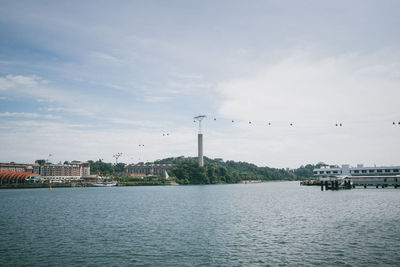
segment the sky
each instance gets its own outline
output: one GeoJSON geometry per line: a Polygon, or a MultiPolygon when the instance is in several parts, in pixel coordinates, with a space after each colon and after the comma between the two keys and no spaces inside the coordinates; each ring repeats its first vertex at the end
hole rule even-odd
{"type": "Polygon", "coordinates": [[[208,117],[203,120],[204,152],[207,157],[250,162],[258,165],[279,168],[295,168],[308,163],[357,164],[384,166],[400,165],[400,112],[398,103],[400,96],[400,2],[387,0],[367,1],[277,1],[223,1],[13,1],[1,0],[0,6],[0,162],[31,163],[38,159],[48,159],[55,163],[74,160],[99,160],[114,162],[113,154],[122,152],[119,162],[134,163],[178,156],[196,156],[198,125],[192,118],[203,114],[208,117]]]}

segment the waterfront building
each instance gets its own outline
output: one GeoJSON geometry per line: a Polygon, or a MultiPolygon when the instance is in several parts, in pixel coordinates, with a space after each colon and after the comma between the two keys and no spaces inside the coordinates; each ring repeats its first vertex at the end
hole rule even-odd
{"type": "Polygon", "coordinates": [[[57,183],[76,180],[81,180],[86,177],[90,177],[90,164],[87,162],[73,161],[68,164],[59,164],[45,163],[44,165],[40,165],[36,162],[33,164],[6,163],[0,163],[0,171],[22,172],[25,173],[35,173],[39,175],[46,181],[57,183]]]}
{"type": "Polygon", "coordinates": [[[131,164],[126,166],[124,172],[127,174],[134,176],[138,176],[157,175],[164,175],[167,169],[173,168],[174,164],[144,164],[140,163],[142,164],[131,164]]]}
{"type": "Polygon", "coordinates": [[[0,170],[0,184],[16,184],[37,183],[43,183],[43,177],[36,173],[29,172],[13,171],[6,171],[2,170],[1,172],[0,170]]]}
{"type": "Polygon", "coordinates": [[[342,183],[346,181],[350,183],[354,186],[358,185],[367,186],[380,186],[384,187],[389,185],[397,188],[400,184],[400,166],[365,167],[361,164],[358,164],[357,167],[350,167],[347,163],[341,167],[337,166],[333,166],[317,168],[313,170],[313,174],[316,179],[322,182],[329,182],[338,181],[342,183]]]}
{"type": "Polygon", "coordinates": [[[400,175],[400,166],[366,167],[363,166],[363,164],[358,164],[357,167],[351,167],[347,164],[345,164],[340,167],[338,166],[329,166],[325,167],[317,168],[313,170],[313,174],[316,179],[323,181],[332,178],[340,176],[350,177],[365,176],[387,176],[400,175]]]}
{"type": "Polygon", "coordinates": [[[53,164],[47,163],[42,166],[36,165],[34,167],[34,171],[38,173],[43,176],[45,180],[54,183],[59,183],[69,181],[73,181],[80,180],[84,177],[90,177],[90,164],[86,162],[87,163],[83,163],[78,161],[73,161],[68,164],[53,164]]]}
{"type": "Polygon", "coordinates": [[[32,173],[33,171],[33,164],[27,164],[15,163],[11,162],[13,163],[0,163],[0,171],[4,171],[23,172],[28,172],[32,173]]]}

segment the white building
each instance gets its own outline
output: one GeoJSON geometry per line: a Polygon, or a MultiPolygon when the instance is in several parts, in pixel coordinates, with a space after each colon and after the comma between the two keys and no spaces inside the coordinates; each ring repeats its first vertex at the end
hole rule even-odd
{"type": "Polygon", "coordinates": [[[87,163],[77,162],[79,161],[74,161],[69,164],[63,165],[65,164],[51,164],[47,163],[43,166],[35,165],[34,168],[35,172],[43,176],[44,179],[53,183],[60,183],[70,181],[75,181],[80,180],[84,177],[90,177],[90,164],[86,162],[87,163]]]}
{"type": "Polygon", "coordinates": [[[323,167],[315,169],[313,171],[314,178],[321,181],[347,180],[351,180],[353,184],[357,185],[380,185],[384,184],[395,185],[395,186],[400,185],[400,166],[365,167],[361,164],[358,164],[357,167],[351,167],[347,164],[341,166],[331,167],[323,167]]]}
{"type": "Polygon", "coordinates": [[[126,166],[125,167],[125,173],[135,176],[160,175],[164,175],[168,169],[172,168],[175,164],[131,164],[126,166]]]}

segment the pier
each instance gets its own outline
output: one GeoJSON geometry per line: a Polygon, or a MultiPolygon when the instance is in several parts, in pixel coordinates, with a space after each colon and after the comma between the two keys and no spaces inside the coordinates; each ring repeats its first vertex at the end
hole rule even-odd
{"type": "Polygon", "coordinates": [[[301,181],[300,184],[304,186],[321,186],[321,191],[328,190],[355,189],[354,188],[400,188],[400,175],[390,176],[386,176],[341,176],[325,178],[320,180],[315,180],[301,181]]]}
{"type": "Polygon", "coordinates": [[[386,175],[388,176],[355,176],[350,178],[352,182],[353,188],[358,187],[362,187],[366,188],[370,187],[379,188],[384,188],[391,187],[398,188],[400,185],[399,181],[400,176],[398,175],[392,176],[386,175]]]}
{"type": "Polygon", "coordinates": [[[321,181],[320,185],[321,187],[321,191],[327,190],[331,190],[348,189],[352,189],[353,187],[353,185],[351,181],[350,180],[346,180],[334,179],[336,180],[326,181],[321,181]]]}
{"type": "Polygon", "coordinates": [[[321,190],[329,190],[350,189],[359,187],[364,188],[385,188],[389,187],[396,188],[400,186],[399,179],[400,181],[400,166],[396,166],[366,167],[362,164],[358,164],[357,167],[351,167],[347,164],[344,164],[340,167],[336,165],[327,166],[323,166],[319,168],[314,168],[313,173],[314,181],[303,181],[300,185],[317,185],[321,186],[321,190]]]}

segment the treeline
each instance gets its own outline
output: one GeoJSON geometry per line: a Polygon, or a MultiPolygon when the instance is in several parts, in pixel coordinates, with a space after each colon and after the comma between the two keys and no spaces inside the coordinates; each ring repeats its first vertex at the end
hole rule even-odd
{"type": "Polygon", "coordinates": [[[155,161],[155,163],[162,164],[166,164],[171,163],[176,165],[167,172],[173,177],[176,177],[178,183],[183,184],[204,184],[227,183],[236,183],[242,180],[301,180],[313,178],[313,169],[325,165],[324,163],[319,163],[316,165],[309,164],[293,170],[280,169],[265,167],[259,167],[254,164],[245,162],[225,161],[221,159],[212,159],[205,157],[204,162],[204,167],[199,168],[197,162],[197,158],[186,158],[182,156],[182,157],[164,159],[155,161]]]}
{"type": "Polygon", "coordinates": [[[176,162],[174,167],[168,170],[169,176],[176,178],[176,182],[180,184],[206,184],[229,183],[236,183],[242,180],[239,172],[227,168],[227,167],[207,161],[204,166],[205,167],[199,168],[198,165],[197,160],[193,158],[185,158],[176,162]]]}
{"type": "MultiPolygon", "coordinates": [[[[208,184],[231,183],[236,183],[245,180],[260,180],[264,181],[281,180],[298,180],[311,179],[313,176],[313,169],[328,165],[324,163],[312,164],[308,164],[292,170],[266,167],[258,167],[257,165],[245,162],[225,161],[221,159],[216,159],[204,158],[204,167],[198,168],[197,158],[193,157],[182,157],[174,157],[158,160],[153,163],[158,164],[174,164],[175,166],[167,171],[169,176],[179,184],[208,184]]],[[[122,179],[127,181],[138,182],[133,180],[123,173],[126,163],[113,164],[104,162],[100,160],[95,161],[89,160],[91,168],[91,174],[97,174],[103,176],[113,177],[116,179],[122,179]]]]}
{"type": "Polygon", "coordinates": [[[121,163],[115,164],[103,162],[100,158],[99,160],[95,161],[91,160],[87,161],[90,163],[90,171],[92,175],[109,176],[121,175],[123,172],[126,165],[125,163],[121,163]]]}

